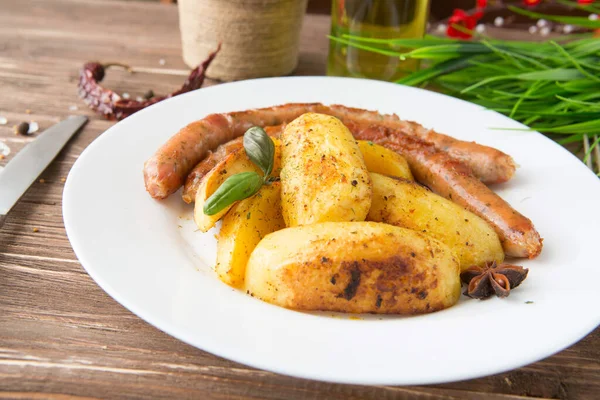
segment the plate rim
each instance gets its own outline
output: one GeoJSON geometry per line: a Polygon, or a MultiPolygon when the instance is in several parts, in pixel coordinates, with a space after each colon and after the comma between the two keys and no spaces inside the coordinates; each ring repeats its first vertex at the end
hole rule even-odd
{"type": "MultiPolygon", "coordinates": [[[[273,369],[267,364],[253,360],[247,360],[234,354],[205,347],[191,341],[185,336],[170,327],[168,322],[162,322],[148,311],[124,298],[93,268],[88,268],[93,262],[82,253],[78,238],[72,236],[72,228],[70,234],[69,207],[71,201],[70,192],[73,187],[71,182],[72,172],[81,167],[80,160],[84,160],[101,143],[108,137],[107,133],[114,130],[121,123],[119,122],[97,136],[97,138],[85,148],[71,168],[63,190],[62,212],[67,236],[78,259],[85,270],[99,287],[108,294],[118,303],[143,320],[161,331],[203,351],[246,365],[268,371],[305,379],[339,383],[369,385],[392,384],[399,384],[388,380],[379,381],[371,379],[362,381],[352,378],[347,380],[336,377],[318,377],[298,373],[293,370],[287,370],[283,368],[273,369]]],[[[589,326],[581,327],[580,332],[574,340],[565,340],[551,353],[540,351],[543,355],[536,354],[526,358],[510,367],[503,369],[497,369],[492,372],[485,372],[464,376],[458,376],[448,379],[428,379],[400,384],[407,385],[417,385],[459,381],[507,372],[540,360],[557,353],[577,342],[594,330],[600,322],[599,318],[597,322],[590,322],[589,326]]],[[[398,86],[412,90],[427,92],[473,106],[479,106],[464,100],[455,98],[444,94],[392,83],[354,78],[311,76],[294,77],[261,78],[250,80],[225,83],[205,88],[202,90],[215,90],[226,85],[242,85],[250,82],[280,80],[329,80],[336,79],[375,82],[379,84],[398,86]]],[[[561,149],[565,153],[580,163],[579,159],[562,146],[538,132],[530,131],[561,149]]],[[[160,102],[137,113],[137,118],[151,112],[158,107],[162,107],[160,102]]],[[[193,91],[176,97],[181,98],[194,96],[197,91],[193,91]]],[[[596,179],[596,175],[581,163],[582,167],[596,179]]]]}

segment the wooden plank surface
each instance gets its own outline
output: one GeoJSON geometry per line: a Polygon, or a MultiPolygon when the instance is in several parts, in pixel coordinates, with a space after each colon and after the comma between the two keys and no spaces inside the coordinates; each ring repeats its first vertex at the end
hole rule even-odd
{"type": "MultiPolygon", "coordinates": [[[[0,398],[107,398],[321,399],[406,398],[439,399],[512,399],[528,397],[572,399],[597,398],[600,392],[600,329],[595,331],[579,343],[545,360],[511,372],[470,381],[423,387],[371,387],[331,384],[292,378],[243,366],[195,349],[159,331],[130,313],[101,290],[84,271],[74,255],[65,233],[61,214],[62,180],[85,147],[112,124],[93,115],[76,97],[78,68],[87,60],[115,60],[138,66],[182,69],[176,8],[158,3],[79,0],[0,0],[0,114],[10,122],[0,128],[0,140],[10,147],[11,153],[0,162],[4,166],[17,151],[34,138],[14,135],[11,126],[22,121],[37,121],[42,130],[70,114],[84,114],[91,117],[90,123],[66,147],[42,176],[44,183],[36,182],[10,214],[0,234],[0,398]]],[[[297,75],[324,75],[329,17],[308,15],[303,30],[301,56],[297,75]]],[[[143,74],[129,76],[121,71],[110,71],[107,85],[136,97],[151,88],[155,93],[166,93],[181,84],[181,77],[143,74]]],[[[465,350],[465,362],[476,363],[478,357],[489,357],[519,338],[495,338],[490,333],[490,348],[465,350]]],[[[465,327],[466,339],[471,332],[465,327]]]]}

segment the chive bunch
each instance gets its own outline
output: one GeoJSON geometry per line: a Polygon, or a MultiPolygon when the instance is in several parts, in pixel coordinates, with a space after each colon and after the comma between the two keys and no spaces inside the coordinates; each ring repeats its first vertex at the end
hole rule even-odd
{"type": "Polygon", "coordinates": [[[588,34],[580,35],[542,42],[511,41],[484,39],[476,41],[464,41],[428,36],[422,39],[382,39],[368,38],[346,35],[330,39],[361,49],[402,59],[421,59],[427,67],[400,79],[397,83],[416,86],[429,86],[504,114],[537,130],[564,144],[592,139],[591,145],[586,150],[585,158],[588,159],[600,141],[600,40],[588,34]]]}

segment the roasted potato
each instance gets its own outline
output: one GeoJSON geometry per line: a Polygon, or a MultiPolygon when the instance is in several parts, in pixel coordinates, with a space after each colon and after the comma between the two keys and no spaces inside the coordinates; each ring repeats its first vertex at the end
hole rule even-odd
{"type": "Polygon", "coordinates": [[[246,289],[252,295],[270,303],[299,310],[317,310],[362,313],[384,313],[415,314],[431,312],[449,307],[456,303],[460,296],[460,269],[458,260],[448,246],[424,234],[411,230],[374,222],[327,222],[283,229],[267,235],[252,252],[246,268],[246,289]]]}
{"type": "Polygon", "coordinates": [[[504,255],[498,235],[484,220],[451,201],[436,194],[414,182],[386,177],[372,172],[373,192],[372,205],[368,215],[368,220],[386,223],[411,229],[427,234],[449,246],[458,258],[462,269],[492,261],[503,262],[504,255]]]}
{"type": "Polygon", "coordinates": [[[389,176],[413,180],[413,176],[406,160],[399,154],[382,146],[376,144],[370,141],[365,141],[359,140],[358,145],[363,157],[366,166],[369,172],[373,172],[389,176]]]}
{"type": "Polygon", "coordinates": [[[281,187],[280,182],[273,182],[272,184],[263,186],[256,195],[240,201],[232,207],[222,220],[222,226],[217,238],[217,261],[215,269],[220,279],[229,285],[240,288],[244,282],[246,265],[252,251],[264,236],[272,232],[285,228],[285,224],[282,217],[280,197],[281,187]]]}
{"type": "Polygon", "coordinates": [[[326,115],[307,112],[289,124],[281,135],[282,147],[282,172],[281,170],[283,216],[287,226],[292,226],[331,221],[363,221],[367,215],[371,200],[371,184],[368,172],[357,144],[347,127],[339,119],[326,115]]]}
{"type": "MultiPolygon", "coordinates": [[[[194,220],[199,229],[203,232],[207,232],[211,228],[227,213],[231,206],[224,209],[218,213],[213,215],[207,215],[203,213],[203,208],[206,201],[228,177],[242,172],[255,171],[262,176],[262,171],[249,158],[242,147],[229,155],[215,166],[212,170],[203,177],[196,194],[194,212],[194,220]]],[[[281,169],[281,142],[277,139],[273,139],[275,146],[274,165],[271,176],[279,176],[281,169]]]]}

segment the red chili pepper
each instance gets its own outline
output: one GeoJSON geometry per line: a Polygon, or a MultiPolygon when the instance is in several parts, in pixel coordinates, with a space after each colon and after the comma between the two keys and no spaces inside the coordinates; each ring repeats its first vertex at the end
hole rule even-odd
{"type": "Polygon", "coordinates": [[[523,0],[524,4],[528,6],[534,6],[540,4],[542,0],[523,0]]]}
{"type": "Polygon", "coordinates": [[[90,62],[86,63],[80,72],[80,77],[78,87],[78,94],[88,106],[110,120],[121,120],[146,107],[168,98],[197,89],[201,87],[205,78],[205,72],[221,48],[220,43],[216,50],[209,55],[208,58],[192,71],[180,89],[166,96],[156,96],[144,101],[139,101],[124,99],[120,95],[109,89],[104,88],[99,84],[105,76],[106,68],[116,65],[125,66],[120,64],[103,64],[96,62],[90,62]]]}
{"type": "Polygon", "coordinates": [[[591,4],[595,1],[593,0],[578,0],[577,2],[580,4],[591,4]]]}
{"type": "Polygon", "coordinates": [[[476,12],[472,15],[467,14],[464,10],[459,9],[455,9],[452,16],[449,18],[448,22],[447,35],[454,38],[469,39],[472,37],[472,34],[456,28],[458,26],[463,28],[466,30],[472,31],[475,27],[477,23],[483,16],[483,12],[479,11],[476,12]]]}
{"type": "Polygon", "coordinates": [[[477,8],[480,9],[484,9],[487,5],[487,0],[477,0],[477,8]]]}

